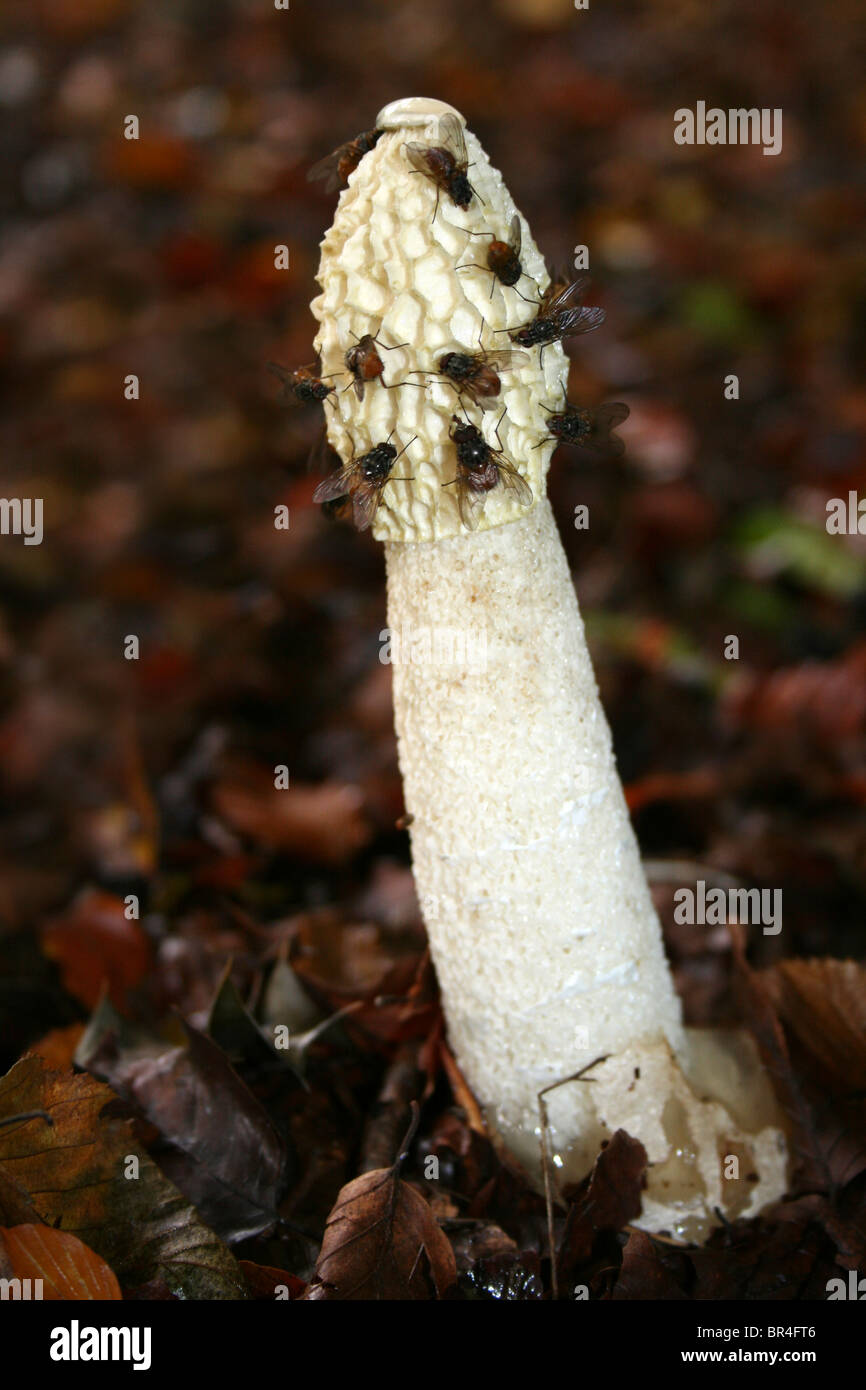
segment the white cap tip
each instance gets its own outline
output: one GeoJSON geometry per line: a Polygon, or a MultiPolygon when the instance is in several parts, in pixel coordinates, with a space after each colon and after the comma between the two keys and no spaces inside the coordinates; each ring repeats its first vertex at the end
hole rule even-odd
{"type": "Polygon", "coordinates": [[[426,126],[430,121],[447,114],[455,115],[465,126],[465,118],[450,105],[434,98],[411,97],[394,100],[381,109],[376,120],[376,128],[387,130],[426,126]]]}

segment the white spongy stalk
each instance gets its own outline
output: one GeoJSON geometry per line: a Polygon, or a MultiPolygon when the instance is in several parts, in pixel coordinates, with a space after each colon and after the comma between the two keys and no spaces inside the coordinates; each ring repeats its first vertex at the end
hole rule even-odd
{"type": "Polygon", "coordinates": [[[600,703],[571,576],[549,504],[543,499],[525,519],[475,537],[386,547],[396,723],[416,882],[443,995],[450,1044],[492,1127],[535,1175],[541,1162],[539,1093],[603,1056],[590,1081],[577,1081],[548,1093],[549,1143],[560,1175],[576,1181],[589,1170],[604,1140],[619,1126],[645,1142],[651,1166],[643,1219],[651,1228],[699,1239],[717,1222],[716,1207],[738,1215],[756,1210],[785,1191],[785,1147],[771,1093],[747,1041],[686,1034],[613,756],[609,727],[600,703]]]}
{"type": "Polygon", "coordinates": [[[681,1043],[680,1012],[612,753],[610,732],[601,707],[570,574],[548,501],[542,500],[525,519],[475,538],[387,548],[389,628],[396,635],[450,630],[465,634],[466,662],[427,662],[422,640],[415,663],[409,641],[402,641],[393,675],[399,753],[411,826],[414,871],[442,985],[450,1035],[471,1085],[485,1098],[496,1098],[499,1127],[531,1134],[537,1122],[537,1092],[596,1058],[638,1040],[666,1036],[676,1049],[681,1043]]]}

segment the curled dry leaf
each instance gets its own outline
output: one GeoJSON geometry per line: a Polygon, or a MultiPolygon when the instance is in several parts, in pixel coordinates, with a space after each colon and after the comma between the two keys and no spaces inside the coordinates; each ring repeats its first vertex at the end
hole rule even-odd
{"type": "Polygon", "coordinates": [[[285,1270],[241,1259],[239,1263],[244,1274],[251,1293],[254,1299],[263,1301],[284,1300],[296,1301],[302,1297],[307,1286],[303,1280],[285,1270]]]}
{"type": "Polygon", "coordinates": [[[831,959],[799,960],[785,960],[763,976],[782,1020],[805,1049],[822,1064],[827,1082],[834,1090],[849,1093],[866,1091],[866,969],[856,962],[831,959]]]}
{"type": "Polygon", "coordinates": [[[615,1301],[649,1300],[684,1301],[688,1296],[679,1283],[668,1263],[675,1265],[682,1262],[682,1257],[675,1253],[666,1257],[661,1247],[645,1232],[635,1228],[631,1230],[623,1254],[620,1272],[610,1297],[615,1301]]]}
{"type": "Polygon", "coordinates": [[[270,849],[285,851],[315,863],[335,866],[347,861],[370,840],[372,832],[364,814],[362,793],[357,786],[330,781],[317,785],[292,785],[285,789],[275,788],[273,773],[261,767],[251,764],[230,768],[211,790],[211,803],[215,812],[235,830],[270,849]]]}
{"type": "Polygon", "coordinates": [[[262,1014],[265,1024],[271,1028],[277,1025],[285,1025],[292,1032],[303,1031],[316,1025],[324,1017],[321,1010],[306,991],[285,956],[280,956],[273,967],[264,992],[262,1004],[262,1014]]]}
{"type": "Polygon", "coordinates": [[[597,1158],[587,1183],[569,1210],[558,1256],[559,1276],[566,1280],[577,1266],[589,1259],[597,1235],[603,1231],[616,1232],[640,1215],[647,1155],[642,1144],[622,1130],[617,1130],[597,1158]]]}
{"type": "Polygon", "coordinates": [[[72,1066],[76,1050],[79,1044],[84,1031],[84,1025],[76,1023],[63,1028],[52,1029],[40,1038],[27,1049],[28,1053],[41,1057],[46,1066],[54,1070],[63,1070],[72,1066]]]}
{"type": "Polygon", "coordinates": [[[126,918],[123,898],[97,889],[88,889],[80,894],[65,913],[53,919],[43,927],[41,936],[43,952],[59,966],[65,988],[88,1008],[96,1007],[105,986],[115,1008],[124,1009],[129,991],[141,982],[149,968],[151,960],[150,942],[139,922],[126,918]]]}
{"type": "Polygon", "coordinates": [[[831,1175],[815,1129],[814,1118],[801,1083],[792,1066],[786,1037],[764,978],[752,969],[746,958],[745,933],[741,924],[729,923],[737,990],[745,1022],[753,1036],[790,1130],[792,1150],[797,1158],[799,1180],[808,1186],[824,1190],[830,1185],[831,1175]]]}
{"type": "Polygon", "coordinates": [[[325,997],[335,1010],[350,1000],[363,999],[363,1007],[352,1015],[352,1022],[388,1044],[413,1037],[430,1035],[438,1015],[438,999],[429,953],[420,954],[415,937],[390,938],[377,924],[345,922],[336,912],[327,909],[301,914],[294,921],[298,950],[291,964],[298,978],[314,993],[325,997]]]}
{"type": "Polygon", "coordinates": [[[688,1251],[687,1258],[694,1275],[689,1282],[690,1296],[697,1301],[760,1301],[771,1299],[775,1301],[826,1298],[826,1280],[833,1272],[833,1249],[821,1225],[821,1217],[827,1206],[822,1198],[810,1193],[807,1197],[781,1205],[779,1219],[771,1220],[761,1217],[753,1221],[736,1223],[730,1230],[715,1234],[705,1247],[688,1251]]]}
{"type": "Polygon", "coordinates": [[[519,1253],[517,1243],[499,1226],[493,1222],[462,1218],[449,1223],[447,1228],[459,1273],[464,1274],[480,1261],[504,1255],[515,1256],[519,1253]]]}
{"type": "Polygon", "coordinates": [[[387,1067],[375,1106],[368,1116],[363,1135],[359,1164],[360,1172],[372,1171],[387,1165],[389,1159],[397,1149],[412,1117],[411,1103],[420,1098],[423,1081],[418,1058],[419,1048],[417,1042],[403,1045],[387,1067]]]}
{"type": "Polygon", "coordinates": [[[423,1197],[391,1168],[372,1170],[344,1186],[330,1215],[317,1265],[315,1279],[306,1296],[310,1301],[333,1300],[425,1300],[443,1296],[456,1280],[456,1262],[451,1248],[423,1197]]]}
{"type": "Polygon", "coordinates": [[[378,993],[391,986],[396,959],[378,926],[371,922],[345,922],[338,913],[329,908],[300,914],[293,921],[297,942],[297,954],[291,963],[296,975],[315,989],[333,996],[360,996],[378,993]]]}
{"type": "Polygon", "coordinates": [[[70,1233],[37,1224],[25,1224],[0,1229],[0,1264],[6,1278],[42,1280],[41,1299],[49,1301],[120,1300],[122,1296],[118,1280],[108,1264],[82,1241],[70,1233]],[[5,1274],[7,1264],[12,1274],[5,1274]]]}
{"type": "Polygon", "coordinates": [[[441,1038],[439,1046],[441,1058],[455,1101],[465,1114],[468,1126],[475,1134],[486,1135],[487,1130],[480,1107],[445,1041],[441,1038]]]}
{"type": "MultiPolygon", "coordinates": [[[[245,1075],[288,1069],[288,1061],[280,1055],[245,1005],[236,986],[230,976],[232,964],[228,963],[208,1016],[207,1032],[211,1039],[222,1051],[235,1069],[245,1075]]],[[[296,1029],[290,1024],[293,1033],[296,1029]]]]}
{"type": "Polygon", "coordinates": [[[818,663],[814,661],[778,669],[766,676],[745,676],[733,687],[726,711],[734,722],[750,727],[780,731],[807,731],[819,741],[832,747],[861,736],[866,723],[866,642],[858,642],[836,661],[818,663]]]}
{"type": "MultiPolygon", "coordinates": [[[[0,1118],[34,1110],[46,1111],[53,1123],[31,1120],[0,1127],[0,1193],[5,1211],[14,1202],[17,1213],[26,1202],[32,1211],[23,1220],[39,1220],[78,1235],[113,1268],[125,1288],[161,1278],[172,1292],[189,1299],[246,1299],[246,1284],[231,1253],[131,1136],[131,1123],[110,1118],[102,1112],[116,1097],[110,1089],[89,1076],[47,1071],[38,1057],[26,1057],[0,1081],[0,1118]]],[[[10,1222],[17,1225],[23,1217],[16,1214],[10,1222]]]]}
{"type": "MultiPolygon", "coordinates": [[[[814,1146],[822,1157],[828,1188],[843,1189],[866,1170],[866,1145],[863,1138],[866,1125],[866,970],[856,962],[831,959],[795,960],[785,961],[760,976],[784,1026],[798,1070],[810,1100],[815,1132],[814,1146]]],[[[866,1213],[857,1212],[854,1191],[844,1197],[837,1191],[834,1221],[826,1226],[841,1251],[862,1247],[866,1236],[866,1213]]]]}
{"type": "Polygon", "coordinates": [[[194,1204],[206,1222],[225,1240],[237,1241],[259,1233],[275,1222],[286,1154],[265,1110],[235,1071],[222,1051],[214,1041],[185,1021],[186,1046],[170,1047],[158,1040],[126,1045],[106,1005],[93,1019],[76,1060],[104,1079],[122,1096],[133,1101],[173,1148],[159,1159],[163,1169],[194,1204]]]}

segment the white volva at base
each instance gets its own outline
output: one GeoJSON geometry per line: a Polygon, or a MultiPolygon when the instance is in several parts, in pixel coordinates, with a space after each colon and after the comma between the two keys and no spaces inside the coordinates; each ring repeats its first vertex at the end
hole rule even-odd
{"type": "Polygon", "coordinates": [[[543,498],[525,518],[474,536],[387,545],[389,627],[400,639],[394,670],[395,714],[416,881],[442,989],[451,1047],[490,1121],[515,1154],[537,1173],[539,1158],[539,1091],[602,1056],[611,1058],[590,1073],[596,1080],[569,1083],[548,1095],[556,1166],[573,1180],[588,1171],[605,1136],[621,1126],[645,1143],[652,1164],[643,1220],[647,1226],[699,1237],[713,1221],[714,1205],[738,1214],[756,1210],[785,1191],[785,1153],[771,1098],[747,1043],[703,1034],[695,1043],[685,1031],[617,772],[570,574],[549,504],[543,498]]]}

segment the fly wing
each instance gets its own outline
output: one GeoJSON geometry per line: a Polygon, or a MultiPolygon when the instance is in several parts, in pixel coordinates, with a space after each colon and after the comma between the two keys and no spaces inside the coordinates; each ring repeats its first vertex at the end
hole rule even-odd
{"type": "Polygon", "coordinates": [[[620,456],[624,451],[625,446],[623,440],[611,432],[629,416],[629,407],[623,403],[604,403],[592,417],[592,427],[590,435],[579,442],[585,447],[614,456],[620,456]]]}
{"type": "Polygon", "coordinates": [[[343,145],[312,166],[307,174],[307,181],[324,181],[326,191],[334,191],[341,186],[341,179],[339,173],[339,165],[347,148],[347,145],[343,145]]]}
{"type": "Polygon", "coordinates": [[[368,529],[373,521],[381,496],[381,488],[363,481],[356,489],[353,495],[353,508],[355,525],[359,531],[368,529]]]}
{"type": "Polygon", "coordinates": [[[428,158],[429,147],[415,142],[407,142],[404,147],[407,156],[414,169],[428,177],[433,176],[428,158]]]}
{"type": "Polygon", "coordinates": [[[499,480],[504,488],[515,493],[521,505],[530,506],[533,500],[533,493],[531,487],[518,471],[509,464],[501,462],[497,464],[499,480]]]}
{"type": "Polygon", "coordinates": [[[588,282],[586,277],[580,277],[576,280],[566,284],[558,283],[550,286],[545,297],[545,311],[549,316],[560,310],[577,304],[585,291],[588,282]]]}
{"type": "Polygon", "coordinates": [[[274,362],[269,361],[266,365],[268,370],[279,379],[283,387],[283,397],[292,399],[292,388],[295,374],[292,370],[274,362]]]}
{"type": "Polygon", "coordinates": [[[440,146],[449,150],[455,156],[457,163],[465,167],[467,158],[465,141],[462,124],[456,115],[449,113],[439,118],[439,137],[440,146]]]}
{"type": "Polygon", "coordinates": [[[514,350],[496,351],[484,354],[484,360],[486,364],[498,370],[509,370],[529,360],[529,353],[520,349],[514,350]]]}
{"type": "Polygon", "coordinates": [[[519,214],[515,213],[510,224],[509,245],[512,252],[519,258],[521,249],[522,235],[521,224],[519,214]]]}
{"type": "Polygon", "coordinates": [[[345,496],[352,490],[356,482],[356,469],[354,463],[340,467],[336,470],[317,486],[313,495],[313,501],[319,503],[345,496]]]}
{"type": "Polygon", "coordinates": [[[586,308],[586,307],[561,310],[556,323],[562,337],[569,337],[591,331],[601,326],[605,322],[606,314],[604,309],[597,307],[586,308]]]}
{"type": "Polygon", "coordinates": [[[622,423],[629,417],[630,409],[624,402],[611,402],[601,405],[596,413],[597,426],[599,430],[603,427],[608,433],[622,423]]]}
{"type": "Polygon", "coordinates": [[[458,503],[458,508],[461,521],[467,530],[473,531],[477,529],[484,507],[487,494],[471,490],[459,477],[457,481],[458,503]]]}

